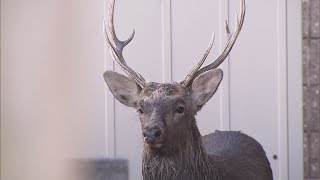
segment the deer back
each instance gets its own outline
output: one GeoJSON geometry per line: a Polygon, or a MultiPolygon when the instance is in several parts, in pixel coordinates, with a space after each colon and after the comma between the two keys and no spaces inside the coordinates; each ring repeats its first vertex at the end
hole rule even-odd
{"type": "Polygon", "coordinates": [[[260,180],[268,180],[272,179],[272,171],[270,167],[270,164],[262,147],[256,140],[249,136],[240,132],[232,131],[216,131],[210,134],[203,137],[203,143],[206,150],[209,155],[213,156],[217,156],[222,158],[227,166],[229,173],[238,180],[247,180],[251,179],[260,180]]]}

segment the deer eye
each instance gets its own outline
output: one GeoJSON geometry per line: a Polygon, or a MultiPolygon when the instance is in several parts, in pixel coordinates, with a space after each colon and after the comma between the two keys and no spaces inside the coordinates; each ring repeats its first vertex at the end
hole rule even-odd
{"type": "Polygon", "coordinates": [[[185,110],[184,107],[180,106],[176,109],[176,112],[179,114],[183,114],[185,110]]]}
{"type": "Polygon", "coordinates": [[[144,110],[143,112],[144,106],[144,101],[143,100],[139,100],[137,106],[137,111],[140,115],[144,114],[144,110]]]}
{"type": "Polygon", "coordinates": [[[140,108],[138,109],[137,110],[137,111],[140,115],[143,114],[143,110],[140,108]]]}

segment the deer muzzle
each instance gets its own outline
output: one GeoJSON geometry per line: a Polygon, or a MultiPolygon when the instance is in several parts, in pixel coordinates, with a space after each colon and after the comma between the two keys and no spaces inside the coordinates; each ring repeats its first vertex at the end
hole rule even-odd
{"type": "Polygon", "coordinates": [[[154,148],[159,148],[161,147],[164,140],[164,138],[163,133],[159,127],[148,127],[144,129],[143,132],[144,141],[150,146],[154,148]]]}

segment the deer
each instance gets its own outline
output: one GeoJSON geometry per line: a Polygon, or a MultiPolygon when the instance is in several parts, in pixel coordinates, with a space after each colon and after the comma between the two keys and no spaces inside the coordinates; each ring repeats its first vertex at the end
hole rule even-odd
{"type": "Polygon", "coordinates": [[[136,108],[141,124],[143,144],[142,167],[142,176],[144,180],[273,180],[272,170],[266,154],[260,143],[253,138],[241,132],[235,131],[216,131],[208,135],[202,136],[197,126],[195,116],[216,92],[223,78],[223,71],[217,67],[226,59],[233,47],[243,26],[246,11],[245,0],[240,0],[240,18],[236,16],[236,23],[234,32],[232,34],[226,21],[226,31],[228,40],[222,53],[216,60],[204,67],[202,66],[208,55],[213,45],[214,39],[214,32],[209,45],[200,61],[195,65],[183,81],[179,82],[167,83],[147,82],[140,74],[129,67],[126,62],[123,55],[123,50],[131,41],[134,37],[136,31],[133,31],[130,37],[124,41],[119,40],[115,33],[114,22],[114,16],[115,0],[111,0],[109,8],[108,19],[105,26],[106,40],[110,48],[113,59],[127,76],[121,74],[113,71],[106,71],[103,76],[106,83],[115,98],[121,103],[126,106],[136,108]]]}

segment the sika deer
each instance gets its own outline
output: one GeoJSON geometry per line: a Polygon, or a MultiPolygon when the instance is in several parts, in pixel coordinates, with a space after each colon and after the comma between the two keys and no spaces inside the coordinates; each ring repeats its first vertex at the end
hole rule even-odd
{"type": "Polygon", "coordinates": [[[136,108],[140,116],[144,145],[142,171],[143,179],[148,180],[272,180],[272,171],[268,160],[262,147],[257,141],[250,137],[239,132],[229,131],[224,132],[220,131],[202,137],[196,124],[195,115],[215,93],[223,77],[223,71],[217,68],[226,58],[230,52],[240,32],[244,22],[245,12],[245,1],[241,0],[241,12],[240,19],[237,18],[237,24],[234,32],[231,35],[227,23],[226,28],[229,40],[222,54],[212,63],[202,68],[201,67],[212,47],[214,38],[212,38],[209,46],[200,62],[194,67],[182,82],[178,83],[164,83],[146,82],[142,76],[130,68],[126,63],[123,57],[122,52],[124,48],[134,37],[134,31],[129,39],[125,41],[121,41],[116,37],[113,22],[115,0],[111,0],[109,12],[108,26],[106,29],[107,41],[111,48],[111,53],[115,61],[128,76],[128,77],[112,71],[105,72],[104,77],[107,84],[118,101],[127,106],[136,108]]]}

